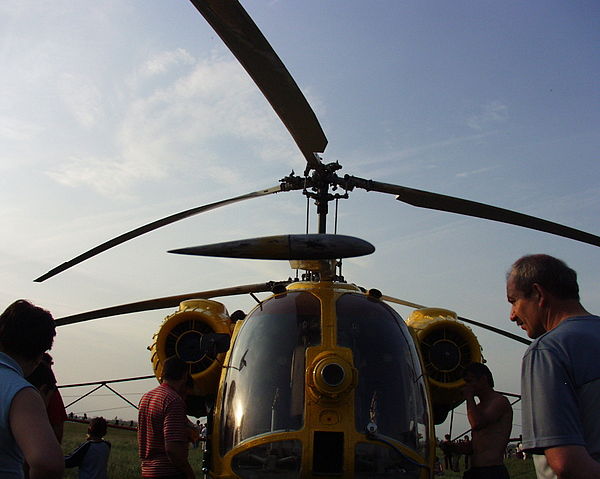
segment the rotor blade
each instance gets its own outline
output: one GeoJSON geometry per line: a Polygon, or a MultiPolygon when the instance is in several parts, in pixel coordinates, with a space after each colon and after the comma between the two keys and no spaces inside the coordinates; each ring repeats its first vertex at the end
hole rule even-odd
{"type": "Polygon", "coordinates": [[[353,177],[348,177],[347,180],[354,186],[370,190],[397,195],[397,200],[419,207],[455,213],[514,225],[548,233],[582,242],[596,246],[600,246],[600,237],[583,231],[528,215],[505,209],[485,204],[463,199],[406,187],[353,177]]]}
{"type": "Polygon", "coordinates": [[[457,319],[466,323],[474,325],[493,332],[506,337],[522,343],[526,345],[530,345],[532,341],[529,340],[508,332],[470,319],[458,316],[457,319]]]}
{"type": "Polygon", "coordinates": [[[168,251],[171,253],[204,256],[210,256],[234,258],[280,260],[311,260],[344,258],[360,256],[371,254],[375,249],[373,245],[362,239],[343,235],[325,234],[290,234],[246,239],[207,245],[184,248],[168,251]]]}
{"type": "Polygon", "coordinates": [[[216,32],[241,64],[262,92],[290,133],[310,166],[315,167],[320,164],[313,153],[322,153],[328,143],[314,112],[287,69],[254,22],[237,0],[190,0],[216,32]]]}
{"type": "MultiPolygon", "coordinates": [[[[522,343],[527,345],[531,344],[531,341],[514,334],[489,325],[462,317],[458,316],[457,319],[466,323],[474,325],[493,332],[495,333],[522,343]]],[[[406,306],[417,309],[423,309],[428,307],[421,305],[403,300],[388,296],[384,295],[381,298],[382,300],[406,306]]]]}
{"type": "Polygon", "coordinates": [[[147,300],[115,306],[105,308],[77,314],[56,319],[55,325],[60,326],[88,321],[91,320],[137,312],[161,309],[178,306],[183,301],[191,299],[207,299],[216,297],[233,296],[238,295],[271,291],[276,284],[288,284],[285,282],[280,283],[272,282],[251,284],[207,291],[197,292],[180,295],[147,300]]]}
{"type": "Polygon", "coordinates": [[[407,301],[392,297],[385,295],[381,295],[381,299],[388,302],[391,302],[405,306],[417,309],[423,309],[427,308],[427,306],[421,305],[407,301]]]}
{"type": "Polygon", "coordinates": [[[90,258],[127,241],[159,228],[183,219],[224,206],[245,200],[264,196],[284,191],[281,185],[253,192],[239,196],[183,211],[152,222],[125,233],[99,245],[60,265],[34,280],[36,282],[42,282],[90,258]]]}

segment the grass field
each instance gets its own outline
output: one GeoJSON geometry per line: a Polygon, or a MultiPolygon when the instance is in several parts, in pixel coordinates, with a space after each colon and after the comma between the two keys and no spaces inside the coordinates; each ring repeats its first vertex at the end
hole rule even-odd
{"type": "MultiPolygon", "coordinates": [[[[108,432],[104,439],[110,442],[112,446],[109,461],[108,474],[110,479],[138,479],[141,477],[140,470],[140,464],[137,452],[137,437],[135,432],[121,429],[109,428],[108,432]]],[[[87,424],[65,422],[63,441],[63,450],[65,454],[69,454],[80,444],[85,441],[87,430],[87,424]]],[[[202,478],[201,471],[202,454],[201,449],[190,449],[189,458],[191,464],[198,478],[202,478]]],[[[77,479],[78,475],[78,468],[66,469],[65,479],[77,479]]]]}
{"type": "MultiPolygon", "coordinates": [[[[536,477],[533,462],[530,458],[524,461],[524,460],[513,458],[509,458],[504,462],[507,468],[511,479],[536,479],[536,477]]],[[[461,472],[445,471],[444,476],[437,476],[435,477],[452,478],[462,478],[464,470],[463,465],[464,465],[462,457],[460,462],[461,468],[461,472]]],[[[438,449],[438,457],[443,458],[443,453],[438,449]]]]}
{"type": "MultiPolygon", "coordinates": [[[[137,440],[136,433],[132,431],[110,428],[105,439],[111,442],[112,446],[109,462],[108,474],[111,479],[140,479],[139,462],[137,454],[137,440]]],[[[66,422],[63,441],[63,448],[65,455],[69,453],[85,440],[87,429],[85,424],[66,422]]],[[[532,460],[507,459],[506,464],[512,479],[536,479],[532,460]]],[[[200,449],[191,449],[189,455],[190,461],[198,478],[202,478],[201,469],[202,453],[200,449]]],[[[445,471],[443,478],[462,478],[462,472],[445,471]]],[[[68,479],[77,479],[77,468],[68,470],[64,477],[68,479]]],[[[442,452],[438,450],[438,457],[443,458],[442,452]]]]}

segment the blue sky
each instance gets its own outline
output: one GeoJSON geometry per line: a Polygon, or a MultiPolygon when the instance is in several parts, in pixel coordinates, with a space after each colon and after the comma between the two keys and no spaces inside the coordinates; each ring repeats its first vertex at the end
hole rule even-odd
{"type": "MultiPolygon", "coordinates": [[[[274,185],[293,169],[301,174],[305,164],[295,145],[253,83],[191,4],[184,1],[33,2],[12,0],[0,5],[0,88],[0,215],[5,233],[0,241],[0,298],[5,305],[22,296],[50,309],[56,317],[141,299],[285,278],[292,274],[286,263],[181,257],[167,254],[168,249],[262,235],[304,232],[306,200],[296,192],[249,201],[186,220],[109,251],[40,285],[31,281],[50,268],[114,236],[171,213],[274,185]]],[[[600,70],[600,6],[594,1],[469,2],[463,1],[275,1],[243,2],[309,100],[329,140],[324,161],[340,161],[344,173],[494,204],[599,234],[600,70]]],[[[519,228],[410,207],[382,194],[357,191],[340,204],[338,232],[363,237],[378,248],[371,257],[345,261],[344,275],[351,282],[417,303],[449,308],[467,317],[511,330],[504,290],[504,272],[522,253],[545,252],[562,258],[579,272],[584,306],[600,312],[600,252],[594,247],[519,228]]],[[[61,328],[53,351],[61,384],[150,374],[147,347],[166,311],[140,314],[61,328]]],[[[523,346],[475,329],[500,389],[517,393],[523,346]]],[[[119,401],[101,397],[80,402],[74,412],[107,410],[99,415],[128,417],[135,414],[119,401]]],[[[223,301],[230,311],[254,306],[251,297],[223,301]]],[[[141,392],[150,384],[120,385],[120,392],[141,392]]]]}

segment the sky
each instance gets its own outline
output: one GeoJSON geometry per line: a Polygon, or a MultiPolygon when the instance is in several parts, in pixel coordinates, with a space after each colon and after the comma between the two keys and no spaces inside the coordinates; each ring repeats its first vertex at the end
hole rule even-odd
{"type": "MultiPolygon", "coordinates": [[[[119,246],[38,285],[32,279],[93,246],[150,221],[197,206],[277,185],[292,170],[301,175],[306,163],[291,138],[251,80],[189,1],[54,1],[6,0],[0,4],[0,215],[3,231],[0,241],[0,305],[24,297],[50,310],[56,317],[144,299],[287,278],[293,274],[286,262],[189,257],[166,254],[169,249],[258,236],[304,232],[307,202],[299,192],[282,193],[229,206],[179,222],[119,246]]],[[[269,0],[243,3],[308,98],[329,140],[324,162],[340,161],[346,174],[488,203],[600,234],[600,89],[600,4],[595,1],[441,1],[269,0]]],[[[579,273],[582,302],[591,312],[600,312],[600,250],[592,246],[517,227],[412,207],[380,193],[356,191],[338,205],[338,232],[360,237],[376,245],[375,254],[343,262],[346,280],[412,302],[454,310],[460,315],[526,336],[508,321],[504,276],[511,263],[523,254],[543,252],[562,258],[579,273]]],[[[60,327],[52,352],[60,385],[152,374],[147,347],[169,309],[60,327]]],[[[499,390],[517,393],[523,345],[474,327],[499,390]]],[[[136,411],[104,388],[67,409],[76,413],[133,419],[136,411]]],[[[135,403],[155,380],[110,386],[135,403]]],[[[249,296],[222,300],[229,311],[251,309],[255,303],[249,296]]],[[[467,429],[464,408],[454,414],[454,434],[467,429]]],[[[92,388],[62,391],[68,404],[92,388]]],[[[516,403],[513,435],[520,435],[520,408],[516,403]]],[[[310,231],[315,232],[314,208],[311,204],[310,231]]],[[[411,309],[396,308],[406,318],[411,309]]]]}

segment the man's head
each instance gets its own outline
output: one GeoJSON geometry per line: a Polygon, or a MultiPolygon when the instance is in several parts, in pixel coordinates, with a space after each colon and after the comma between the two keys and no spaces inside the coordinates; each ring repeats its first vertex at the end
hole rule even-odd
{"type": "Polygon", "coordinates": [[[185,396],[187,389],[191,382],[191,377],[189,371],[189,365],[178,357],[173,356],[166,359],[163,365],[161,377],[161,382],[165,382],[178,391],[180,395],[185,396]]]}
{"type": "Polygon", "coordinates": [[[494,382],[492,374],[489,368],[485,365],[481,363],[470,363],[465,369],[463,376],[466,383],[473,386],[475,394],[483,389],[492,388],[494,387],[494,382]]]}
{"type": "Polygon", "coordinates": [[[579,302],[579,290],[576,272],[567,266],[563,261],[548,255],[537,254],[524,256],[515,262],[507,274],[507,299],[512,306],[510,316],[510,320],[515,322],[526,331],[529,337],[536,338],[547,332],[548,307],[550,306],[549,297],[558,301],[568,301],[579,302]]]}
{"type": "Polygon", "coordinates": [[[51,348],[55,334],[55,325],[52,316],[48,311],[36,306],[25,300],[18,300],[9,306],[0,316],[0,350],[17,360],[21,360],[34,364],[33,369],[41,359],[44,352],[51,348]]]}
{"type": "Polygon", "coordinates": [[[166,359],[163,366],[162,373],[162,380],[171,380],[176,381],[188,378],[189,372],[189,367],[187,363],[175,356],[173,356],[166,359]]]}

